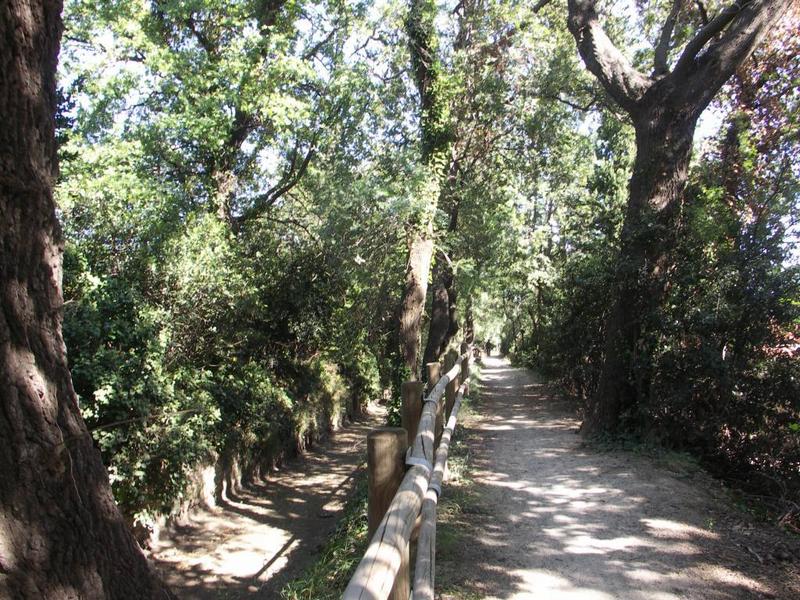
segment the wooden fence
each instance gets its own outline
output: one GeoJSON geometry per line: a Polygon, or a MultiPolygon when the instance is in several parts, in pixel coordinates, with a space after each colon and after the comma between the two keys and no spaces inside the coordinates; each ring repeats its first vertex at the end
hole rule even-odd
{"type": "Polygon", "coordinates": [[[402,414],[403,428],[384,428],[373,431],[368,436],[369,499],[369,527],[371,541],[343,595],[344,600],[434,600],[436,512],[452,436],[462,399],[467,392],[470,358],[469,346],[462,344],[462,353],[451,368],[441,377],[438,363],[427,364],[428,380],[427,396],[421,382],[407,382],[402,385],[403,407],[402,414]],[[416,557],[412,589],[409,559],[409,545],[416,538],[416,557]]]}

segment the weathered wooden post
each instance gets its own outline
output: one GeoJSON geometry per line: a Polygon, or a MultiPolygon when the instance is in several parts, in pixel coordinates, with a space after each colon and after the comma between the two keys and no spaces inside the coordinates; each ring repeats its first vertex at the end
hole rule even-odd
{"type": "MultiPolygon", "coordinates": [[[[405,457],[408,446],[408,434],[404,428],[386,427],[371,431],[367,437],[368,479],[368,529],[370,539],[379,526],[397,491],[405,475],[405,457]]],[[[406,547],[399,570],[389,600],[408,600],[410,592],[410,577],[408,547],[406,547]]]]}
{"type": "Polygon", "coordinates": [[[461,382],[468,382],[469,374],[469,369],[471,354],[469,345],[465,343],[461,343],[461,353],[463,357],[461,365],[461,382]]]}
{"type": "MultiPolygon", "coordinates": [[[[437,362],[430,363],[426,363],[427,377],[428,380],[426,389],[426,393],[428,393],[432,390],[439,380],[441,376],[441,365],[437,362]]],[[[437,408],[436,419],[434,428],[435,442],[437,446],[444,426],[444,416],[441,400],[437,408]]]]}
{"type": "Polygon", "coordinates": [[[454,379],[449,382],[445,389],[445,415],[448,419],[451,413],[460,384],[458,374],[454,379]]]}
{"type": "Polygon", "coordinates": [[[408,446],[412,446],[415,437],[416,437],[422,410],[422,399],[424,388],[424,383],[417,381],[409,381],[402,383],[401,388],[402,401],[401,422],[403,428],[407,431],[408,440],[408,446]]]}
{"type": "Polygon", "coordinates": [[[440,378],[441,366],[439,362],[426,363],[427,379],[427,383],[426,392],[430,392],[436,384],[440,378]]]}

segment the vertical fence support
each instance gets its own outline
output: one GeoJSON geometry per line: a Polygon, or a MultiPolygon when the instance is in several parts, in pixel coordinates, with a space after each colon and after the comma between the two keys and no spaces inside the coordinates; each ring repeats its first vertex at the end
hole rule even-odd
{"type": "MultiPolygon", "coordinates": [[[[437,407],[436,419],[434,431],[434,450],[439,444],[444,428],[447,413],[446,412],[447,403],[446,399],[447,395],[447,391],[452,383],[452,379],[449,384],[445,388],[445,392],[440,398],[437,407]]],[[[443,361],[443,368],[445,372],[450,372],[457,363],[458,359],[453,357],[452,353],[449,352],[445,354],[443,361]]]]}
{"type": "Polygon", "coordinates": [[[426,365],[429,384],[426,392],[431,403],[421,403],[421,387],[404,384],[402,391],[404,399],[404,419],[410,420],[411,407],[419,400],[422,408],[411,455],[416,461],[406,470],[406,453],[410,433],[400,428],[384,428],[372,431],[367,438],[369,486],[368,491],[369,502],[368,517],[370,544],[350,580],[343,596],[344,600],[409,600],[410,586],[409,544],[425,503],[434,509],[429,522],[434,527],[426,535],[424,547],[418,548],[417,576],[428,579],[429,585],[415,586],[415,598],[433,598],[435,507],[445,473],[448,452],[461,400],[466,388],[466,383],[459,389],[456,383],[455,402],[449,406],[451,414],[439,448],[432,445],[438,415],[434,403],[442,410],[444,399],[452,381],[469,372],[469,358],[465,357],[458,366],[452,359],[446,360],[446,375],[441,375],[438,363],[426,365]],[[430,560],[419,569],[419,556],[430,560]]]}
{"type": "Polygon", "coordinates": [[[426,392],[430,392],[439,380],[441,371],[441,366],[439,362],[426,363],[427,379],[427,383],[426,392]]]}
{"type": "Polygon", "coordinates": [[[402,383],[401,388],[402,401],[401,422],[402,427],[407,431],[407,440],[408,446],[412,446],[417,433],[419,423],[422,411],[422,399],[424,388],[424,383],[417,381],[408,381],[402,383]]]}
{"type": "Polygon", "coordinates": [[[459,376],[457,376],[449,382],[445,389],[445,407],[446,411],[445,414],[448,418],[452,411],[453,406],[455,402],[455,398],[460,385],[459,376]]]}
{"type": "MultiPolygon", "coordinates": [[[[426,363],[426,367],[428,378],[426,392],[430,392],[440,379],[441,367],[440,363],[436,362],[426,363]]],[[[434,430],[434,449],[438,444],[444,425],[444,416],[441,401],[437,407],[437,409],[434,430]]]]}
{"type": "Polygon", "coordinates": [[[461,353],[464,357],[464,358],[461,364],[461,383],[468,383],[469,373],[469,368],[471,356],[470,347],[467,343],[461,343],[461,353]]]}
{"type": "MultiPolygon", "coordinates": [[[[397,491],[405,475],[405,457],[408,446],[408,434],[404,428],[387,427],[371,431],[367,437],[368,479],[368,527],[370,539],[379,526],[397,491]]],[[[406,547],[399,570],[389,600],[408,600],[410,592],[410,576],[408,547],[406,547]]]]}

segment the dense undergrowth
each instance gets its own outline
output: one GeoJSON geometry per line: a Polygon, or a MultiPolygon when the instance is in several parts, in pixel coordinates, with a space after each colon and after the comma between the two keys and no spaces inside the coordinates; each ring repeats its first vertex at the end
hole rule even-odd
{"type": "MultiPolygon", "coordinates": [[[[364,343],[345,335],[340,347],[324,347],[314,338],[324,332],[306,332],[302,329],[326,323],[328,340],[335,335],[336,308],[329,299],[293,292],[291,288],[313,290],[319,270],[297,268],[289,275],[275,271],[283,260],[302,261],[293,253],[268,255],[233,238],[215,218],[200,218],[164,245],[162,255],[113,257],[114,267],[91,253],[97,250],[91,238],[76,237],[67,247],[65,266],[66,298],[65,336],[81,410],[107,465],[116,499],[130,519],[143,521],[175,509],[185,500],[198,467],[217,464],[217,494],[228,479],[235,476],[245,481],[260,477],[287,454],[294,454],[359,412],[366,401],[377,398],[381,387],[377,359],[364,343]],[[147,277],[142,277],[137,259],[150,259],[147,277]],[[96,263],[106,264],[111,273],[100,274],[96,263]]],[[[270,233],[261,229],[259,243],[270,233]]]]}

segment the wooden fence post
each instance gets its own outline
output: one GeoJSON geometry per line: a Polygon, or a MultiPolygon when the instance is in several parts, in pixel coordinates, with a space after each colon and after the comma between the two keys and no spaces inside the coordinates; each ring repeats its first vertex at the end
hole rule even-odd
{"type": "Polygon", "coordinates": [[[426,363],[427,379],[426,392],[430,392],[439,380],[441,371],[441,366],[439,362],[426,363]]]}
{"type": "MultiPolygon", "coordinates": [[[[367,437],[368,479],[368,529],[370,539],[380,524],[396,493],[405,475],[405,458],[408,445],[408,434],[404,428],[386,427],[371,431],[367,437]]],[[[410,592],[410,576],[408,546],[406,547],[399,570],[389,600],[408,600],[410,592]]]]}
{"type": "MultiPolygon", "coordinates": [[[[384,600],[389,597],[399,579],[398,596],[406,600],[408,595],[407,570],[403,560],[408,554],[409,542],[432,476],[429,465],[438,461],[437,452],[433,447],[433,434],[436,412],[435,404],[445,392],[446,383],[459,374],[460,367],[454,366],[438,382],[428,396],[432,402],[424,403],[418,434],[415,438],[411,456],[414,460],[412,466],[406,471],[398,490],[377,527],[372,533],[369,546],[352,576],[343,595],[343,600],[384,600]],[[398,579],[401,571],[405,574],[398,579]]],[[[406,440],[405,433],[401,429],[400,440],[406,440]]],[[[441,449],[445,459],[447,445],[441,449]]],[[[447,428],[447,440],[453,428],[447,428]]]]}
{"type": "MultiPolygon", "coordinates": [[[[430,392],[440,379],[441,367],[440,362],[435,362],[431,363],[427,363],[426,366],[428,377],[428,381],[426,391],[430,392]]],[[[441,400],[437,406],[436,419],[434,429],[434,448],[438,445],[444,425],[444,417],[442,403],[441,400]]]]}
{"type": "Polygon", "coordinates": [[[458,375],[452,380],[450,381],[445,389],[445,417],[448,418],[451,413],[460,384],[458,375]]]}
{"type": "Polygon", "coordinates": [[[401,422],[402,426],[407,432],[408,442],[408,446],[412,446],[415,437],[416,437],[422,410],[422,397],[424,389],[424,383],[417,381],[408,381],[402,383],[401,388],[402,401],[401,422]]]}
{"type": "Polygon", "coordinates": [[[469,368],[471,356],[470,349],[468,344],[465,343],[461,345],[461,352],[464,357],[461,364],[461,383],[468,383],[469,373],[469,368]]]}
{"type": "MultiPolygon", "coordinates": [[[[443,431],[446,418],[445,405],[446,407],[446,396],[447,392],[450,388],[450,384],[449,382],[445,389],[445,394],[442,395],[437,405],[436,419],[434,429],[434,448],[438,447],[443,431]]],[[[454,367],[455,362],[449,353],[444,356],[444,368],[445,372],[449,372],[454,367]]]]}

